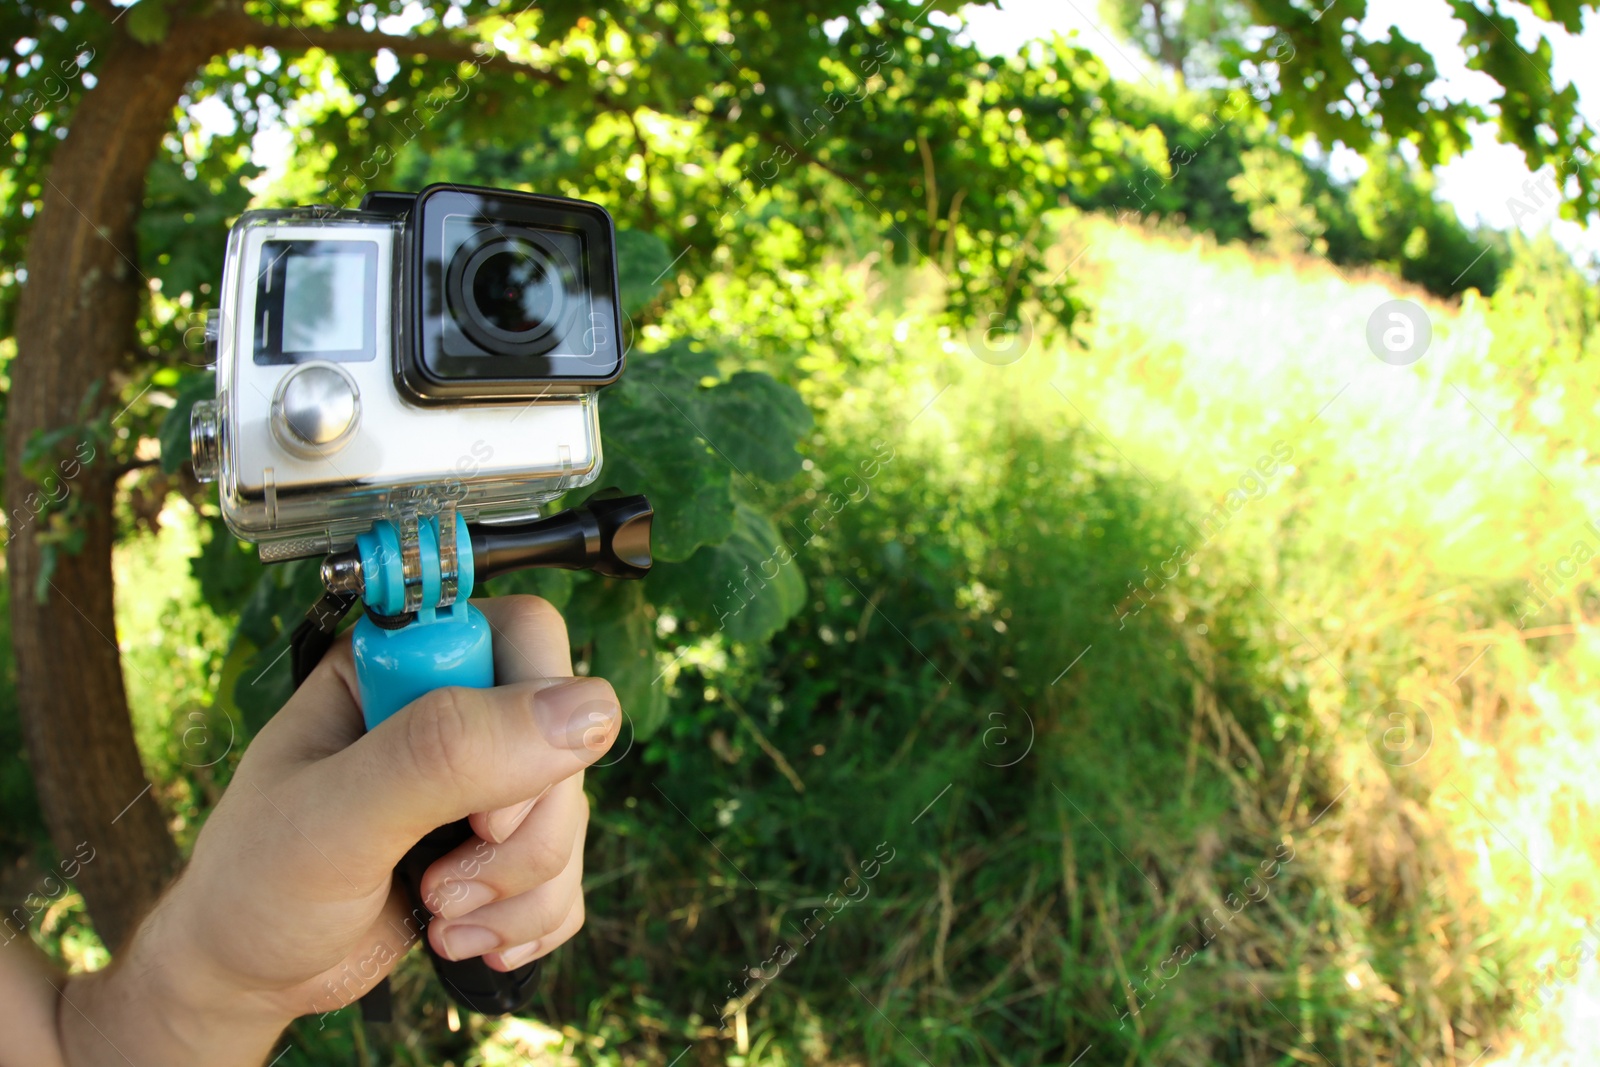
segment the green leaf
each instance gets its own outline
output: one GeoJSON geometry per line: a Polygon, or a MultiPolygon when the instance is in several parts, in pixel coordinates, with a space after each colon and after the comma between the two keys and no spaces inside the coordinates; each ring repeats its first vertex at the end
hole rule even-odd
{"type": "Polygon", "coordinates": [[[292,663],[288,652],[290,635],[323,592],[319,559],[303,559],[261,568],[261,574],[240,613],[235,641],[257,650],[248,657],[233,686],[232,697],[251,736],[286,703],[293,692],[292,663]]]}
{"type": "Polygon", "coordinates": [[[558,610],[564,610],[572,596],[574,588],[575,573],[564,569],[527,569],[498,576],[475,591],[474,595],[508,596],[513,595],[533,595],[541,597],[550,603],[558,610]]]}
{"type": "Polygon", "coordinates": [[[680,379],[657,373],[652,365],[644,364],[606,393],[602,417],[605,428],[605,482],[627,493],[643,492],[649,494],[656,508],[652,537],[654,558],[667,561],[687,559],[700,545],[719,543],[733,530],[732,468],[706,444],[694,426],[700,411],[699,388],[680,379]]]}
{"type": "Polygon", "coordinates": [[[673,253],[661,239],[649,231],[620,229],[616,232],[617,266],[620,305],[623,311],[630,315],[649,304],[660,291],[663,276],[673,263],[673,253]]]}
{"type": "Polygon", "coordinates": [[[654,382],[675,392],[692,390],[721,377],[716,352],[682,341],[676,341],[664,349],[632,356],[624,381],[640,380],[654,382]]]}
{"type": "Polygon", "coordinates": [[[240,610],[263,576],[264,567],[254,546],[238,540],[218,517],[204,524],[209,532],[204,535],[199,554],[190,561],[190,570],[197,583],[203,601],[219,615],[228,616],[240,610]]]}
{"type": "Polygon", "coordinates": [[[700,384],[716,375],[715,355],[680,344],[638,358],[623,381],[608,391],[604,406],[606,465],[604,484],[650,495],[657,508],[653,534],[655,559],[663,562],[684,561],[701,546],[718,544],[734,531],[733,479],[783,480],[798,472],[801,461],[794,444],[812,425],[811,414],[795,391],[763,373],[742,371],[708,390],[700,384]]]}
{"type": "Polygon", "coordinates": [[[128,34],[141,44],[152,45],[157,44],[165,39],[169,26],[169,14],[166,8],[166,0],[141,0],[126,10],[125,16],[128,34]]]}
{"type": "MultiPolygon", "coordinates": [[[[643,739],[655,732],[666,719],[670,705],[655,654],[654,615],[637,582],[593,581],[580,587],[569,606],[569,614],[582,616],[591,639],[590,675],[606,679],[615,690],[635,739],[643,739]]],[[[619,744],[627,744],[629,733],[625,726],[619,744]]]]}
{"type": "Polygon", "coordinates": [[[805,605],[807,592],[804,578],[793,554],[770,519],[742,501],[736,505],[735,528],[731,536],[720,544],[702,547],[686,562],[657,565],[647,581],[647,592],[653,602],[665,609],[679,611],[709,630],[722,630],[734,642],[763,642],[783,628],[805,605]]]}
{"type": "Polygon", "coordinates": [[[215,375],[210,371],[187,376],[179,385],[174,406],[167,413],[158,432],[158,438],[161,448],[161,465],[164,473],[173,474],[191,459],[190,442],[190,416],[193,405],[199,400],[210,399],[216,395],[215,375]]]}
{"type": "MultiPolygon", "coordinates": [[[[164,154],[153,163],[147,177],[146,200],[138,221],[140,266],[149,275],[160,280],[162,292],[174,300],[181,292],[201,293],[204,285],[220,286],[229,223],[248,207],[252,193],[243,183],[261,173],[260,168],[245,163],[231,169],[227,180],[190,179],[181,165],[164,154]]],[[[129,19],[152,3],[146,0],[130,10],[129,19]]]]}
{"type": "Polygon", "coordinates": [[[258,648],[263,648],[299,624],[305,613],[325,592],[320,577],[320,559],[300,559],[264,568],[240,611],[238,632],[258,648]]]}
{"type": "Polygon", "coordinates": [[[701,427],[708,441],[744,474],[774,482],[787,479],[800,472],[802,459],[793,446],[813,426],[811,413],[794,389],[761,372],[741,371],[707,392],[705,399],[706,418],[701,427]]]}
{"type": "Polygon", "coordinates": [[[289,699],[294,691],[289,643],[291,631],[285,630],[276,639],[247,658],[235,681],[232,696],[248,736],[254,736],[289,699]]]}

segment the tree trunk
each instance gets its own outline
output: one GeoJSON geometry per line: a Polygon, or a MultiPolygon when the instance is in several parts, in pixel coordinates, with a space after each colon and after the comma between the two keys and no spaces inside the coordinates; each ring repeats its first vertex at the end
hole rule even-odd
{"type": "Polygon", "coordinates": [[[1184,64],[1186,59],[1187,43],[1179,40],[1183,34],[1181,13],[1178,26],[1168,31],[1164,7],[1166,0],[1149,0],[1156,40],[1156,57],[1174,73],[1180,92],[1185,84],[1184,64]]]}
{"type": "MultiPolygon", "coordinates": [[[[61,552],[42,601],[33,595],[42,563],[29,496],[38,490],[22,476],[22,452],[36,434],[81,422],[80,404],[97,381],[102,409],[117,402],[112,377],[132,348],[143,280],[136,265],[135,224],[144,196],[145,178],[187,80],[207,58],[228,44],[215,27],[195,22],[174,26],[163,44],[151,48],[120,38],[92,68],[98,83],[84,94],[70,119],[68,135],[56,150],[27,253],[27,280],[19,297],[5,440],[7,513],[14,518],[7,552],[12,627],[22,726],[42,808],[55,847],[63,857],[94,855],[76,877],[100,936],[113,951],[124,942],[177,866],[178,853],[140,763],[129,716],[115,631],[111,561],[115,481],[104,443],[95,443],[96,457],[66,484],[78,498],[85,541],[78,553],[61,552]]],[[[71,434],[59,453],[67,458],[84,438],[71,434]]]]}

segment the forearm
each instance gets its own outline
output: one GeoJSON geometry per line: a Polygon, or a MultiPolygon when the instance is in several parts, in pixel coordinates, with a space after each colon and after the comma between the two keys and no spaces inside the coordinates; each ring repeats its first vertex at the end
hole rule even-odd
{"type": "Polygon", "coordinates": [[[23,932],[0,946],[0,1004],[5,1005],[5,1040],[0,1043],[0,1067],[63,1067],[55,1020],[59,991],[67,982],[23,932]]]}
{"type": "Polygon", "coordinates": [[[288,1019],[279,1017],[257,1000],[228,992],[226,983],[197,969],[199,959],[168,900],[162,900],[141,925],[128,949],[107,969],[56,983],[55,1030],[59,1044],[58,1059],[43,1061],[65,1067],[239,1067],[261,1067],[288,1019]]]}

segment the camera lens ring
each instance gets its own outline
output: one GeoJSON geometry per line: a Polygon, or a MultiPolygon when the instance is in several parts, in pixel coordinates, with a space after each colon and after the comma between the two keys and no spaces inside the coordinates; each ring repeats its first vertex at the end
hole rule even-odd
{"type": "Polygon", "coordinates": [[[559,270],[551,271],[550,255],[552,250],[516,237],[501,237],[483,243],[467,259],[463,268],[461,294],[464,307],[477,326],[492,337],[504,343],[534,344],[558,324],[564,311],[565,295],[559,281],[559,270]],[[494,322],[484,308],[480,286],[485,268],[496,261],[519,256],[535,262],[540,272],[539,283],[548,295],[550,306],[548,313],[541,315],[534,326],[512,331],[494,322]]]}
{"type": "Polygon", "coordinates": [[[564,279],[576,274],[560,248],[536,231],[520,227],[496,228],[482,230],[459,247],[451,259],[446,282],[446,297],[452,320],[471,341],[491,355],[518,356],[541,355],[554,347],[565,333],[572,308],[564,279]],[[494,260],[510,256],[540,267],[549,307],[536,324],[523,330],[508,330],[496,323],[480,302],[479,284],[484,271],[494,260]]]}

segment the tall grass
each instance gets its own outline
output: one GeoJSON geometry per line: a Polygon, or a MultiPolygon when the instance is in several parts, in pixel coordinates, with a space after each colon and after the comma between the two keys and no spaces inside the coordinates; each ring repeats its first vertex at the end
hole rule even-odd
{"type": "MultiPolygon", "coordinates": [[[[1183,234],[1067,215],[1055,251],[1094,313],[1073,342],[1038,340],[1016,363],[984,363],[967,337],[933,325],[938,273],[883,270],[871,259],[805,279],[730,279],[713,290],[731,341],[801,383],[819,416],[807,472],[779,504],[810,604],[768,649],[741,648],[686,627],[668,636],[673,718],[619,764],[594,773],[587,931],[546,968],[538,1023],[463,1020],[458,1034],[415,960],[396,980],[402,1025],[363,1033],[349,1016],[298,1025],[284,1062],[764,1064],[1185,1064],[1558,1062],[1600,989],[1593,952],[1571,958],[1596,910],[1595,683],[1600,667],[1588,563],[1526,618],[1523,584],[1570,555],[1598,501],[1576,415],[1599,398],[1569,387],[1555,433],[1504,343],[1506,315],[1473,297],[1448,307],[1378,276],[1343,276],[1323,262],[1265,259],[1183,234]],[[1389,367],[1365,348],[1367,316],[1398,294],[1428,309],[1434,342],[1415,366],[1389,367]]],[[[221,663],[186,652],[216,624],[169,573],[172,605],[122,610],[120,637],[130,664],[160,678],[139,703],[199,706],[221,663]]],[[[215,783],[191,770],[156,716],[141,721],[140,740],[173,801],[201,807],[215,783]]],[[[183,541],[176,532],[118,556],[134,587],[183,541]]],[[[668,337],[709,321],[688,301],[655,330],[668,337]]]]}
{"type": "MultiPolygon", "coordinates": [[[[867,826],[889,828],[944,782],[954,783],[938,839],[908,828],[922,863],[884,887],[883,918],[851,955],[877,991],[872,1004],[809,971],[763,993],[771,1032],[789,1034],[804,1004],[875,1061],[1058,1062],[1093,1044],[1105,1062],[1276,1062],[1282,1057],[1445,1063],[1492,1059],[1549,1021],[1528,1008],[1527,976],[1570,951],[1592,909],[1594,844],[1581,832],[1595,794],[1580,770],[1596,721],[1583,684],[1593,650],[1580,572],[1537,617],[1524,618],[1523,588],[1582,538],[1593,488],[1581,442],[1549,438],[1530,419],[1517,352],[1498,349],[1481,300],[1449,308],[1378,276],[1344,277],[1323,262],[1266,260],[1179,233],[1129,229],[1091,218],[1067,220],[1058,254],[1080,274],[1094,316],[1078,345],[1040,346],[1006,367],[978,361],[965,340],[923,326],[915,281],[865,277],[858,313],[829,325],[859,346],[846,372],[816,376],[820,483],[827,485],[872,438],[892,435],[906,464],[845,518],[810,569],[816,610],[793,626],[765,680],[776,693],[828,691],[811,705],[830,720],[872,717],[873,736],[848,735],[856,791],[875,800],[867,826]],[[1423,304],[1434,323],[1431,349],[1411,368],[1382,364],[1365,345],[1367,317],[1397,294],[1423,304]],[[982,769],[997,726],[1020,733],[1025,712],[1036,740],[1026,760],[998,775],[982,769]],[[1187,561],[1130,622],[1130,588],[1187,561]],[[879,676],[901,687],[899,698],[823,679],[879,676]],[[1252,873],[1261,901],[1236,907],[1252,873]],[[1233,915],[1217,935],[1204,916],[1233,915]]],[[[807,798],[793,810],[813,846],[840,831],[850,786],[828,798],[806,770],[807,798]]],[[[783,752],[803,751],[810,740],[789,698],[763,727],[783,752]]],[[[755,923],[736,891],[704,925],[755,923]]],[[[716,957],[715,943],[685,937],[674,954],[716,957]]]]}

